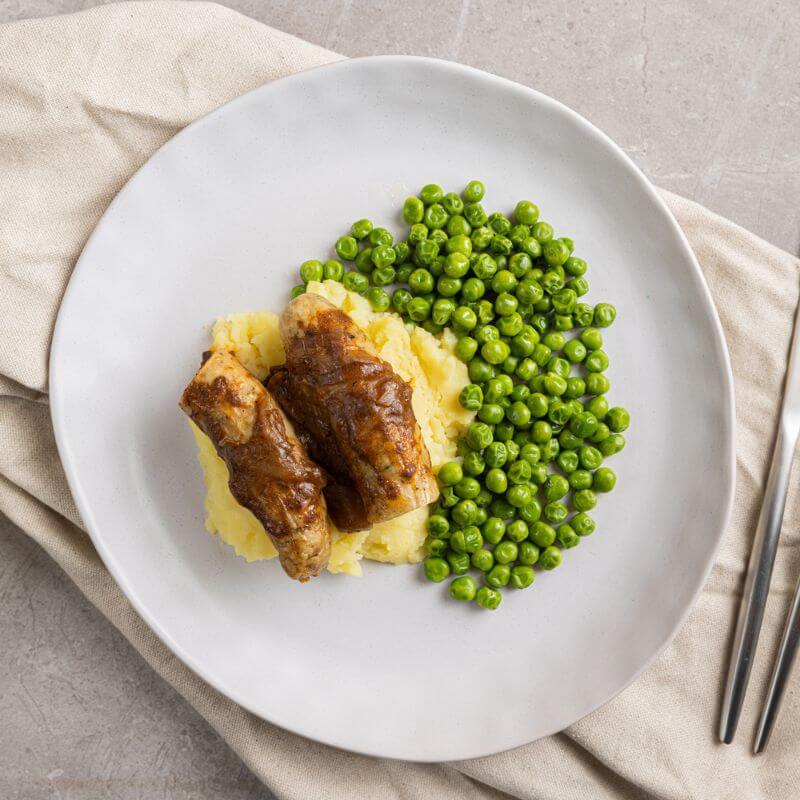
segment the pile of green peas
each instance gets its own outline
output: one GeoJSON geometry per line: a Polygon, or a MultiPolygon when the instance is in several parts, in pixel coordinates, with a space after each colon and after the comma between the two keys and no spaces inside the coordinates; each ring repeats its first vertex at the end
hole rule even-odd
{"type": "Polygon", "coordinates": [[[442,495],[430,510],[424,567],[426,577],[437,584],[450,578],[450,597],[491,610],[501,605],[503,588],[525,589],[533,584],[537,569],[552,570],[562,563],[562,551],[573,547],[596,529],[590,513],[597,503],[597,495],[614,489],[617,477],[604,461],[623,449],[630,416],[623,407],[609,407],[608,356],[604,350],[602,330],[614,322],[617,310],[609,303],[587,304],[581,300],[588,292],[585,261],[573,255],[573,240],[556,236],[552,226],[539,218],[539,208],[527,199],[518,202],[510,218],[499,212],[487,214],[483,206],[484,184],[473,179],[459,195],[430,183],[405,201],[401,214],[409,227],[406,239],[396,242],[389,231],[361,218],[334,245],[339,259],[305,261],[299,270],[303,282],[291,290],[294,297],[304,292],[308,282],[332,279],[365,296],[375,311],[395,310],[409,324],[420,325],[436,336],[448,327],[456,336],[455,355],[467,364],[469,381],[459,396],[462,407],[477,414],[458,444],[458,459],[444,464],[437,473],[442,495]],[[482,576],[481,587],[469,571],[482,576]]]}

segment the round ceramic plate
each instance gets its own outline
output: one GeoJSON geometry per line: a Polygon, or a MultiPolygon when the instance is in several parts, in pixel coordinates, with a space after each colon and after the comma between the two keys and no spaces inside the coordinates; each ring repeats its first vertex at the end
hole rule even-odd
{"type": "Polygon", "coordinates": [[[301,735],[363,753],[424,761],[468,758],[508,749],[564,728],[609,700],[632,680],[674,635],[706,577],[730,509],[734,471],[732,382],[724,340],[705,282],[679,228],[645,178],[611,141],[574,112],[535,91],[469,68],[427,59],[382,57],[339,62],[262,86],[190,126],[154,155],[111,204],[83,252],[60,310],[51,358],[52,412],[59,449],[78,507],[102,558],[138,612],[176,655],[214,687],[259,716],[301,735]],[[288,580],[276,562],[246,563],[204,530],[204,489],[192,436],[176,402],[209,340],[209,323],[236,310],[281,310],[302,260],[324,255],[352,220],[366,216],[399,231],[402,200],[431,180],[456,191],[476,176],[487,184],[486,207],[510,212],[518,198],[532,198],[558,232],[571,236],[589,265],[590,302],[611,301],[619,319],[606,335],[613,400],[629,407],[634,421],[625,451],[614,459],[619,487],[596,508],[597,531],[525,592],[507,591],[500,610],[489,613],[445,599],[446,586],[425,583],[419,567],[366,563],[363,578],[327,574],[304,586],[288,580]]]}

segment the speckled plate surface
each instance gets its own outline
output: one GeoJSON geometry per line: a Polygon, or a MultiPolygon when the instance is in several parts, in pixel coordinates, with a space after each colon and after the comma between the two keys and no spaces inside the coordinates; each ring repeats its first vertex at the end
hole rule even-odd
{"type": "Polygon", "coordinates": [[[219,691],[271,722],[320,741],[365,753],[424,761],[468,758],[508,749],[562,729],[603,704],[634,679],[674,635],[705,579],[730,510],[734,475],[732,379],[722,333],[703,278],[682,233],[646,179],[611,141],[571,110],[527,88],[466,67],[424,59],[381,57],[341,62],[265,85],[191,125],[155,154],[125,187],[104,215],[77,265],[58,318],[51,358],[52,411],[59,449],[77,504],[101,556],[139,613],[178,657],[219,691]],[[322,254],[352,220],[365,215],[398,230],[401,200],[431,179],[456,190],[475,176],[487,183],[486,207],[510,210],[521,196],[536,200],[545,218],[576,241],[576,252],[589,262],[590,302],[608,300],[618,306],[619,320],[606,336],[613,399],[628,406],[634,419],[626,450],[614,459],[619,488],[596,508],[597,531],[526,592],[508,592],[498,612],[486,613],[445,600],[443,587],[424,583],[417,568],[366,564],[364,578],[326,575],[304,587],[287,580],[276,562],[247,564],[203,529],[203,481],[177,398],[195,368],[213,318],[240,310],[281,309],[301,261],[322,254]]]}

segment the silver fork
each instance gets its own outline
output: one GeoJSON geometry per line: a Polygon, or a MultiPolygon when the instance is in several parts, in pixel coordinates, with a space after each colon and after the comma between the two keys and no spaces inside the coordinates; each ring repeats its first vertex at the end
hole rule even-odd
{"type": "MultiPolygon", "coordinates": [[[[778,429],[764,497],[753,543],[737,623],[723,703],[719,735],[722,742],[730,743],[734,738],[747,688],[765,609],[783,518],[793,454],[800,431],[800,355],[798,345],[800,329],[800,311],[796,312],[778,429]]],[[[787,624],[768,699],[762,718],[756,745],[756,753],[763,749],[776,716],[800,637],[800,583],[787,624]]]]}

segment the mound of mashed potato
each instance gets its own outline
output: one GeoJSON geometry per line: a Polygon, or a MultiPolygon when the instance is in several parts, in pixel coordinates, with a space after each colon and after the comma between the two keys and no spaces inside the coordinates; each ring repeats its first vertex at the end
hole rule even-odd
{"type": "MultiPolygon", "coordinates": [[[[447,330],[438,338],[419,327],[407,328],[395,313],[375,313],[364,298],[346,290],[339,282],[310,283],[307,290],[324,297],[348,314],[372,341],[378,353],[412,388],[412,405],[435,472],[456,454],[456,442],[474,416],[459,405],[458,395],[468,380],[466,366],[454,356],[455,337],[447,330]]],[[[248,561],[274,558],[277,554],[261,523],[234,499],[228,487],[228,470],[209,439],[190,421],[198,448],[198,458],[202,467],[207,489],[205,503],[207,531],[219,537],[248,561]]],[[[333,543],[328,571],[360,576],[362,558],[398,564],[419,562],[424,556],[423,548],[426,536],[427,507],[422,507],[363,532],[345,533],[337,531],[332,524],[333,543]]],[[[273,366],[283,363],[285,356],[278,328],[278,316],[268,311],[235,314],[217,321],[212,330],[213,348],[232,351],[246,368],[262,381],[273,366]]]]}

